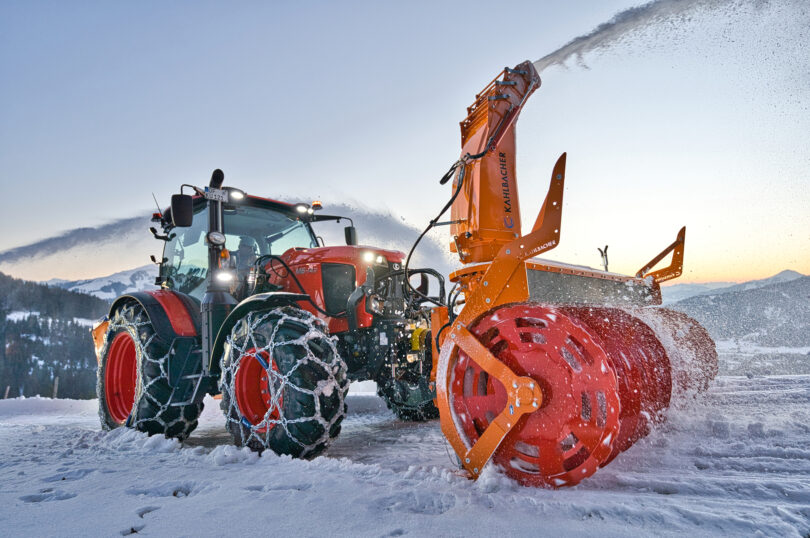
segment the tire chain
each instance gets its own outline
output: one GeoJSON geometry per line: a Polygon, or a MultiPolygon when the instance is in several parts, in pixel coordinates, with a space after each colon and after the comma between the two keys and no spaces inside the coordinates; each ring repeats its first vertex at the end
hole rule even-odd
{"type": "MultiPolygon", "coordinates": [[[[126,425],[151,434],[160,433],[183,440],[197,427],[197,418],[202,410],[203,403],[192,404],[184,407],[196,407],[196,412],[192,411],[194,418],[189,419],[185,409],[179,409],[178,417],[168,420],[164,418],[177,389],[169,384],[168,364],[171,347],[159,339],[154,331],[152,324],[142,307],[134,302],[125,305],[117,310],[111,318],[102,351],[102,356],[106,353],[110,340],[110,336],[121,330],[129,332],[136,348],[136,366],[138,374],[136,376],[135,401],[126,425]],[[152,416],[139,416],[141,398],[145,398],[158,411],[152,416]],[[162,401],[154,395],[160,388],[171,391],[166,401],[162,401]],[[151,371],[158,371],[159,375],[153,376],[144,384],[145,368],[151,371]],[[150,427],[155,422],[159,428],[150,427]],[[160,383],[165,383],[165,387],[160,387],[160,383]],[[168,434],[170,431],[179,433],[168,434]]],[[[105,410],[99,405],[99,413],[102,425],[107,425],[104,414],[105,410]]],[[[98,392],[103,391],[103,382],[99,369],[98,392]]]]}
{"type": "Polygon", "coordinates": [[[293,307],[286,307],[269,311],[250,312],[232,329],[227,339],[221,365],[220,391],[228,397],[222,399],[223,409],[227,423],[233,423],[237,426],[248,427],[238,408],[235,387],[235,373],[244,357],[265,354],[272,358],[276,347],[297,346],[306,351],[306,356],[298,361],[286,374],[272,368],[273,360],[269,361],[265,370],[270,381],[271,400],[269,408],[259,423],[250,425],[248,437],[242,439],[244,447],[254,440],[264,447],[269,448],[269,438],[274,427],[282,427],[289,438],[302,449],[300,458],[315,454],[327,446],[331,439],[330,432],[345,416],[345,399],[349,383],[347,376],[348,367],[337,351],[337,338],[328,336],[328,330],[324,322],[308,312],[293,307]],[[311,395],[315,410],[313,416],[285,417],[278,401],[286,388],[311,395]],[[310,362],[317,364],[329,375],[325,384],[322,379],[314,390],[298,386],[290,378],[296,370],[310,362]],[[289,424],[314,421],[322,425],[323,433],[315,442],[307,443],[296,437],[288,428],[289,424]],[[299,324],[304,324],[310,328],[297,339],[276,341],[277,333],[287,320],[299,324]],[[337,390],[339,399],[339,409],[330,420],[326,420],[321,413],[319,395],[330,397],[333,390],[337,390]],[[267,344],[263,345],[255,340],[255,332],[267,319],[277,317],[267,344]],[[316,356],[307,343],[316,339],[328,345],[332,359],[328,362],[316,356]],[[277,410],[278,418],[271,418],[277,410]],[[232,375],[224,375],[227,369],[232,375]],[[224,408],[227,400],[228,408],[224,408]]]}

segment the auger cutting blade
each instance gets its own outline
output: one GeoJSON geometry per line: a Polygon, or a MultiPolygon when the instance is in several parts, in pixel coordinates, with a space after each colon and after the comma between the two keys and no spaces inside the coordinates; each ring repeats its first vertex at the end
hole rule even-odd
{"type": "MultiPolygon", "coordinates": [[[[578,321],[556,308],[537,304],[520,304],[489,311],[470,330],[492,354],[518,375],[532,377],[542,390],[543,400],[538,410],[522,418],[501,443],[493,459],[510,476],[527,485],[559,487],[574,484],[596,471],[600,463],[608,457],[619,427],[619,403],[616,376],[602,347],[578,321]]],[[[450,391],[453,411],[469,444],[474,444],[507,403],[504,387],[461,351],[453,368],[450,391]]]]}

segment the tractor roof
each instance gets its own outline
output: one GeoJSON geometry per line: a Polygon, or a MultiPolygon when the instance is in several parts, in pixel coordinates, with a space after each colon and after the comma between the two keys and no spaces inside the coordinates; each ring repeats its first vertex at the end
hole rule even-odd
{"type": "MultiPolygon", "coordinates": [[[[247,200],[240,203],[244,204],[251,205],[263,208],[291,214],[297,218],[301,215],[295,211],[295,204],[290,203],[253,195],[246,195],[247,200]]],[[[166,224],[170,225],[172,221],[171,212],[171,207],[164,209],[161,220],[166,224]]],[[[193,202],[195,206],[201,205],[205,203],[205,199],[199,195],[193,195],[193,202]]]]}

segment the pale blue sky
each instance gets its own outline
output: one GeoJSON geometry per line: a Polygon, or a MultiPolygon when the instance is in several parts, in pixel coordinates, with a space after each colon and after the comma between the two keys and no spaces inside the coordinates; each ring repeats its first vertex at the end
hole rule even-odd
{"type": "MultiPolygon", "coordinates": [[[[475,94],[504,66],[540,57],[636,3],[627,1],[537,2],[222,2],[4,2],[0,2],[0,163],[3,175],[1,251],[80,226],[90,226],[150,209],[153,190],[164,204],[180,182],[204,183],[214,167],[223,168],[227,182],[258,194],[344,201],[387,211],[421,227],[450,194],[436,180],[459,154],[458,124],[475,94]]],[[[632,272],[671,241],[680,225],[688,225],[686,279],[695,281],[754,279],[789,267],[810,274],[810,117],[807,7],[788,0],[770,8],[735,7],[705,11],[636,31],[621,44],[585,58],[586,67],[551,68],[543,74],[544,83],[526,107],[518,125],[518,172],[524,221],[532,223],[556,155],[570,152],[562,244],[551,256],[565,261],[598,265],[596,246],[610,244],[616,271],[632,272]]]]}

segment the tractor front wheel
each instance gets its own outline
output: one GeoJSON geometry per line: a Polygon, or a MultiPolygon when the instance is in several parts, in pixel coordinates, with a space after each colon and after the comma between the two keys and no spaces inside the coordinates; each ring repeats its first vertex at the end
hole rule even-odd
{"type": "Polygon", "coordinates": [[[318,455],[340,431],[340,426],[346,412],[345,398],[348,391],[347,366],[337,353],[334,339],[328,336],[325,325],[311,314],[296,307],[287,306],[269,311],[251,311],[233,327],[227,340],[221,363],[220,389],[222,393],[221,407],[226,417],[226,425],[237,446],[246,446],[259,452],[269,449],[276,453],[308,458],[318,455]]]}
{"type": "Polygon", "coordinates": [[[134,301],[120,307],[112,314],[104,348],[102,352],[98,372],[97,389],[100,423],[105,430],[110,430],[123,426],[133,427],[150,435],[159,434],[183,440],[195,429],[204,404],[200,403],[179,406],[171,405],[175,391],[169,384],[167,363],[169,354],[169,348],[156,337],[152,324],[143,308],[134,301]]]}

